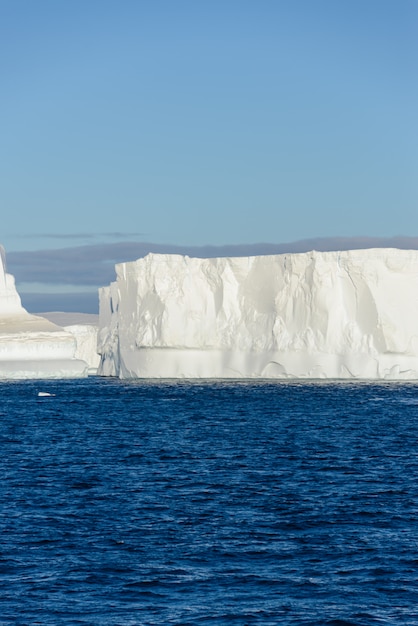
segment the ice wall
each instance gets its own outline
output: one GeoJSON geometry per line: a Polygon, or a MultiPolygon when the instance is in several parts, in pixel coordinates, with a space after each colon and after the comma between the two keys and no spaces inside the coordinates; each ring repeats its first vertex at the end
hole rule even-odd
{"type": "Polygon", "coordinates": [[[4,250],[0,255],[0,379],[39,378],[75,378],[87,375],[88,365],[82,360],[75,358],[76,344],[74,336],[59,326],[39,316],[31,315],[22,307],[19,295],[16,290],[13,276],[5,272],[4,250]]]}
{"type": "Polygon", "coordinates": [[[98,328],[97,326],[77,324],[75,325],[64,326],[64,330],[69,332],[74,336],[76,343],[75,358],[80,359],[86,362],[88,366],[88,374],[96,374],[100,363],[100,357],[97,351],[97,342],[98,328]]]}
{"type": "Polygon", "coordinates": [[[418,252],[393,249],[370,249],[340,252],[316,252],[254,257],[201,259],[175,255],[150,255],[137,261],[116,265],[117,281],[99,291],[100,307],[98,350],[101,355],[100,374],[123,377],[166,378],[239,378],[244,377],[291,378],[412,379],[418,379],[418,252]]]}

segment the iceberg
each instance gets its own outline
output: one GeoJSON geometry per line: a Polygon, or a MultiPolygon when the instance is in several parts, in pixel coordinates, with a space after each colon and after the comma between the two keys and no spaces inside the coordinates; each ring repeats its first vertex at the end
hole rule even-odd
{"type": "Polygon", "coordinates": [[[99,291],[100,312],[99,319],[98,350],[101,359],[98,371],[99,375],[126,378],[220,378],[418,380],[418,250],[368,249],[337,252],[316,252],[233,258],[192,258],[180,255],[150,254],[136,261],[116,265],[116,280],[99,291]]]}
{"type": "Polygon", "coordinates": [[[72,334],[75,339],[75,358],[85,361],[88,366],[88,375],[96,375],[100,361],[100,357],[97,351],[98,315],[94,314],[55,312],[45,312],[40,315],[60,326],[66,331],[72,334]]]}
{"type": "Polygon", "coordinates": [[[76,344],[74,335],[57,325],[42,317],[29,314],[23,307],[15,286],[14,277],[6,272],[6,267],[4,249],[0,246],[0,379],[51,378],[75,378],[87,376],[88,367],[86,361],[75,358],[76,344]]]}

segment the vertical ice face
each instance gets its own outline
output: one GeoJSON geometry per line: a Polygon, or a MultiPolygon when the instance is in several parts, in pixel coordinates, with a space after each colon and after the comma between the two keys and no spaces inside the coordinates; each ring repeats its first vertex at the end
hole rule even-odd
{"type": "Polygon", "coordinates": [[[239,258],[198,259],[175,255],[150,255],[137,261],[116,266],[117,280],[100,292],[99,350],[101,354],[100,374],[124,377],[185,377],[228,378],[232,377],[418,379],[418,252],[389,249],[374,249],[342,252],[311,253],[239,258]]]}
{"type": "Polygon", "coordinates": [[[6,269],[5,256],[5,252],[4,248],[1,244],[0,247],[0,293],[5,290],[6,286],[6,269]]]}

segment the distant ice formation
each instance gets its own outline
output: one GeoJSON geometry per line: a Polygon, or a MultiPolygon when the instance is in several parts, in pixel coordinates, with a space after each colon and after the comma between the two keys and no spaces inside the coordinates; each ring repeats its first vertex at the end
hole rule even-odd
{"type": "Polygon", "coordinates": [[[202,259],[176,255],[149,255],[134,262],[116,265],[116,281],[99,291],[100,311],[98,350],[101,355],[99,374],[129,378],[275,378],[390,379],[418,379],[418,252],[393,249],[371,249],[339,252],[316,252],[240,258],[220,258],[202,259]]]}
{"type": "Polygon", "coordinates": [[[62,327],[65,331],[69,332],[74,336],[76,343],[75,358],[80,359],[86,362],[88,366],[88,374],[92,375],[97,373],[98,367],[100,363],[100,357],[97,351],[98,319],[98,315],[77,313],[51,312],[40,314],[50,321],[62,327]]]}
{"type": "Polygon", "coordinates": [[[75,378],[87,375],[88,365],[82,360],[75,358],[76,343],[73,335],[62,328],[41,317],[29,314],[22,306],[19,295],[16,290],[13,276],[6,272],[4,249],[0,249],[0,379],[45,378],[75,378]]]}

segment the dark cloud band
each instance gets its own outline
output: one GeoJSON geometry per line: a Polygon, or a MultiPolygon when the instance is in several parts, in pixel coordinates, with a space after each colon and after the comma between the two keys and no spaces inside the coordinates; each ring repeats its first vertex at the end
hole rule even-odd
{"type": "Polygon", "coordinates": [[[183,246],[145,242],[122,242],[81,246],[50,250],[11,252],[7,255],[8,271],[14,275],[19,289],[19,283],[42,283],[50,285],[66,285],[74,290],[74,285],[91,287],[91,292],[58,294],[22,294],[23,305],[30,311],[64,310],[94,313],[98,309],[97,288],[110,283],[115,277],[114,264],[134,260],[151,252],[156,253],[184,254],[195,257],[244,256],[304,252],[312,250],[325,251],[387,247],[405,249],[418,249],[418,237],[406,237],[400,236],[389,238],[359,237],[349,238],[319,238],[281,244],[270,244],[266,243],[216,246],[183,246]]]}

